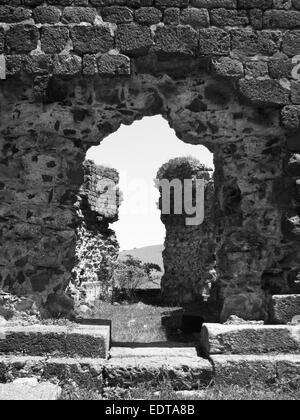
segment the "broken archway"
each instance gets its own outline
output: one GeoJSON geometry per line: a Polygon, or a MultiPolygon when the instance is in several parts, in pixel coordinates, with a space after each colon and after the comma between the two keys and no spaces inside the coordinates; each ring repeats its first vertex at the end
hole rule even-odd
{"type": "Polygon", "coordinates": [[[207,146],[215,155],[217,272],[223,306],[221,319],[225,320],[233,313],[247,319],[265,319],[268,293],[288,292],[297,288],[299,271],[298,159],[299,115],[298,85],[292,78],[296,76],[288,65],[282,68],[277,53],[284,53],[287,63],[297,54],[297,43],[290,42],[295,21],[287,16],[296,10],[283,11],[268,3],[256,14],[248,2],[243,2],[244,18],[239,18],[233,1],[230,7],[237,19],[229,18],[226,29],[217,15],[225,12],[223,8],[192,8],[182,1],[175,7],[180,23],[168,20],[173,16],[165,3],[156,1],[156,8],[118,8],[128,14],[128,22],[104,9],[92,8],[96,19],[91,21],[88,15],[74,13],[81,22],[89,18],[89,25],[77,25],[64,15],[64,8],[54,15],[55,22],[50,21],[46,5],[41,10],[32,6],[19,10],[18,23],[2,18],[8,25],[4,35],[7,78],[1,82],[1,241],[0,278],[2,290],[21,297],[20,309],[31,310],[34,306],[39,310],[49,303],[49,296],[60,299],[69,282],[75,262],[76,227],[78,220],[74,204],[76,194],[83,180],[82,167],[86,151],[124,124],[130,124],[145,116],[162,115],[183,141],[207,146]],[[58,44],[49,43],[50,31],[59,31],[61,36],[58,44]],[[63,26],[54,26],[62,19],[63,26]],[[291,81],[283,84],[282,77],[291,81]]]}

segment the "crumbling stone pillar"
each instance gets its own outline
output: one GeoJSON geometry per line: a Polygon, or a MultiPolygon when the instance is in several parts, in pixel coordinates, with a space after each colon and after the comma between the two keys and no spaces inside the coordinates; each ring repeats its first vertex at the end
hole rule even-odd
{"type": "MultiPolygon", "coordinates": [[[[171,214],[162,214],[161,219],[166,228],[165,248],[163,254],[165,272],[162,279],[162,291],[165,301],[174,304],[189,305],[195,303],[201,304],[209,299],[213,300],[217,297],[214,294],[216,278],[215,253],[214,222],[214,183],[212,177],[212,171],[195,159],[191,158],[180,158],[171,160],[160,168],[157,175],[158,180],[165,179],[169,181],[180,180],[183,186],[184,180],[192,180],[203,179],[205,183],[204,200],[204,222],[200,225],[186,226],[186,217],[190,217],[183,211],[181,215],[174,213],[174,190],[171,188],[171,214]]],[[[160,188],[161,195],[160,204],[162,210],[163,189],[160,188]]],[[[193,189],[193,199],[195,205],[195,183],[193,189]]]]}
{"type": "Polygon", "coordinates": [[[86,161],[83,166],[84,176],[84,181],[78,195],[78,199],[76,205],[80,222],[77,228],[76,255],[77,262],[72,272],[72,280],[69,290],[75,301],[75,307],[82,311],[84,304],[86,309],[96,301],[103,300],[111,300],[113,289],[113,285],[111,284],[113,272],[119,253],[119,245],[114,231],[109,228],[109,224],[118,220],[118,210],[120,203],[120,195],[118,187],[119,177],[118,173],[113,169],[95,165],[92,161],[86,161]]]}
{"type": "MultiPolygon", "coordinates": [[[[63,294],[71,278],[71,271],[75,263],[76,234],[74,228],[79,221],[74,208],[75,192],[83,179],[81,165],[84,155],[83,151],[77,148],[69,139],[41,131],[27,129],[24,120],[33,121],[36,116],[20,112],[19,117],[22,117],[22,123],[16,123],[10,131],[8,121],[7,131],[2,134],[0,141],[1,153],[0,168],[1,178],[0,249],[0,283],[1,287],[0,310],[6,317],[21,310],[32,314],[40,314],[47,307],[59,306],[54,312],[68,313],[72,307],[72,302],[63,294]],[[16,298],[10,299],[9,294],[13,294],[16,298]]],[[[6,116],[13,117],[15,105],[8,102],[6,116]]]]}
{"type": "Polygon", "coordinates": [[[284,162],[286,158],[286,144],[284,135],[257,136],[220,147],[215,154],[215,181],[219,212],[216,221],[221,235],[217,236],[217,268],[224,304],[221,319],[225,320],[233,314],[245,319],[268,320],[268,300],[270,295],[274,293],[276,286],[282,291],[289,289],[284,273],[286,262],[283,260],[291,258],[290,246],[286,241],[282,223],[284,219],[284,208],[290,207],[291,189],[284,170],[284,162]]]}

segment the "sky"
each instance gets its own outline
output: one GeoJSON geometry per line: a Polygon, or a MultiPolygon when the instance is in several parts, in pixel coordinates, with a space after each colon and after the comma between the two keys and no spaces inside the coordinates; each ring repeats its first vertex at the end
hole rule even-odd
{"type": "Polygon", "coordinates": [[[170,159],[183,156],[193,156],[208,166],[213,167],[213,156],[206,147],[186,144],[177,138],[175,133],[161,116],[148,117],[129,126],[121,126],[118,131],[105,139],[99,146],[90,148],[86,158],[93,160],[96,164],[108,166],[117,169],[120,175],[120,188],[124,197],[119,213],[119,221],[111,225],[117,235],[121,250],[127,250],[152,245],[163,244],[165,236],[165,229],[160,219],[160,213],[157,207],[159,195],[154,183],[158,169],[170,159]]]}

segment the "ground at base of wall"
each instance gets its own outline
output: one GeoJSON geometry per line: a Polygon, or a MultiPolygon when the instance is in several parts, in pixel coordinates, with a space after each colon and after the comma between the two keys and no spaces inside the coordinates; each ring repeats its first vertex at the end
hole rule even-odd
{"type": "Polygon", "coordinates": [[[172,390],[172,385],[166,382],[161,387],[160,392],[155,389],[149,389],[149,384],[142,384],[137,388],[128,389],[116,388],[105,389],[103,395],[99,393],[92,391],[67,387],[64,388],[61,396],[61,400],[149,400],[153,401],[160,400],[226,400],[300,400],[300,387],[295,389],[284,384],[278,385],[273,388],[266,388],[257,384],[248,387],[232,386],[211,386],[203,390],[193,391],[184,391],[180,392],[172,390]]]}
{"type": "Polygon", "coordinates": [[[105,388],[102,393],[96,391],[83,388],[79,388],[69,385],[65,385],[61,387],[50,382],[39,382],[34,378],[23,378],[7,384],[0,384],[0,400],[96,400],[114,401],[131,400],[146,400],[150,401],[173,400],[171,401],[186,400],[194,401],[201,400],[300,400],[300,388],[292,388],[284,384],[277,385],[272,388],[266,388],[258,384],[246,387],[237,386],[221,386],[211,385],[205,389],[190,391],[173,391],[171,383],[166,382],[162,383],[159,391],[154,388],[149,388],[149,384],[142,384],[137,388],[128,389],[116,388],[105,388]]]}
{"type": "Polygon", "coordinates": [[[147,305],[141,302],[132,304],[112,304],[101,302],[98,308],[94,309],[93,318],[107,319],[112,321],[112,338],[113,342],[137,342],[142,343],[159,342],[166,342],[170,340],[174,341],[174,337],[170,337],[169,333],[162,325],[162,319],[165,314],[171,314],[179,311],[183,308],[175,307],[170,307],[147,305]]]}

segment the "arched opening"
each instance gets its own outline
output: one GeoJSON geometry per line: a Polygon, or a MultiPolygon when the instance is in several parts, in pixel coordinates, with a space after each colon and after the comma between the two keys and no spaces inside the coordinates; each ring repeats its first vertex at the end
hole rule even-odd
{"type": "MultiPolygon", "coordinates": [[[[119,175],[117,183],[122,195],[121,205],[112,218],[104,213],[98,197],[98,204],[92,203],[91,210],[102,208],[98,213],[102,218],[98,223],[86,224],[87,229],[84,236],[79,230],[80,241],[78,254],[80,267],[76,270],[77,278],[76,287],[85,292],[80,293],[78,311],[90,309],[87,313],[97,317],[114,319],[115,331],[115,339],[121,341],[154,341],[165,339],[161,325],[162,314],[169,311],[173,314],[183,313],[182,303],[189,304],[193,301],[192,295],[196,295],[202,281],[201,275],[191,268],[192,258],[181,271],[180,264],[186,264],[187,254],[181,255],[191,247],[195,266],[197,259],[202,260],[200,247],[191,241],[190,235],[199,235],[200,231],[183,227],[174,231],[161,217],[161,211],[158,207],[160,193],[154,182],[159,169],[172,159],[180,158],[197,160],[206,167],[213,168],[213,155],[205,146],[188,144],[181,141],[161,116],[141,119],[130,126],[121,126],[119,130],[102,141],[100,145],[90,148],[86,155],[86,161],[94,163],[99,170],[98,189],[91,192],[101,197],[106,193],[99,186],[103,180],[107,179],[109,171],[116,170],[119,175]],[[189,295],[188,301],[175,298],[181,297],[183,285],[189,295]],[[143,323],[144,333],[140,336],[136,323],[143,323]],[[109,229],[103,229],[103,217],[108,219],[109,229]],[[174,245],[174,241],[178,243],[174,258],[170,258],[174,245]],[[161,284],[162,276],[165,284],[165,293],[162,295],[161,284]],[[115,260],[118,245],[120,250],[118,262],[115,260]],[[191,275],[187,276],[186,269],[191,269],[191,275]],[[114,230],[116,234],[116,241],[112,241],[114,230]],[[131,290],[119,290],[122,286],[131,290]],[[170,285],[175,290],[170,294],[170,285]],[[110,250],[115,246],[115,254],[110,250]],[[91,239],[95,228],[97,232],[91,239]]],[[[90,165],[85,166],[85,174],[84,191],[95,186],[90,165]]],[[[103,208],[112,209],[110,198],[108,194],[103,208]]],[[[87,192],[87,202],[91,198],[87,192]]],[[[178,317],[178,327],[182,322],[178,317]]],[[[166,319],[170,323],[170,315],[166,319]]]]}
{"type": "Polygon", "coordinates": [[[178,139],[166,121],[160,116],[149,117],[134,123],[130,126],[123,126],[115,133],[106,138],[100,145],[90,148],[87,153],[86,158],[92,160],[98,165],[114,167],[120,174],[119,187],[125,197],[119,210],[119,220],[112,225],[116,231],[121,251],[125,251],[148,246],[162,244],[165,236],[164,227],[159,219],[160,214],[156,204],[159,198],[159,193],[153,182],[158,170],[164,163],[173,158],[191,155],[213,169],[213,154],[204,146],[187,144],[178,139]]]}

